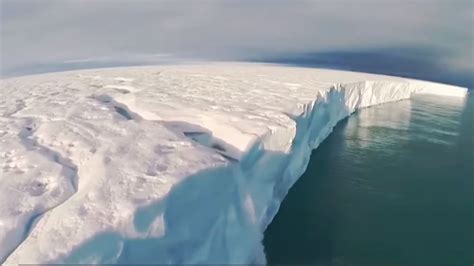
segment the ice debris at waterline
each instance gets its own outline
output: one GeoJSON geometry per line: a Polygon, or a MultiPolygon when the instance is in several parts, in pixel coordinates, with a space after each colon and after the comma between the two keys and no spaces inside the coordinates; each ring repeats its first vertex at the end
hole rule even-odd
{"type": "Polygon", "coordinates": [[[305,170],[311,153],[330,133],[336,123],[359,108],[409,98],[413,93],[463,97],[467,94],[464,88],[387,76],[329,70],[285,67],[256,64],[227,63],[183,66],[138,67],[54,73],[2,80],[0,96],[0,262],[9,263],[238,263],[266,262],[261,243],[263,232],[276,213],[289,188],[305,170]]]}

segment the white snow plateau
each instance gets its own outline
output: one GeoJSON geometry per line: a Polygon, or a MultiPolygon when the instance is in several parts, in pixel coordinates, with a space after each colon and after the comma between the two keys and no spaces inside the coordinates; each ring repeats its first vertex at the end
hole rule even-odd
{"type": "Polygon", "coordinates": [[[197,263],[242,264],[265,263],[262,241],[264,231],[273,218],[289,189],[305,170],[311,153],[329,134],[338,122],[360,108],[409,98],[414,94],[435,94],[443,96],[464,97],[467,92],[465,88],[403,78],[352,72],[246,63],[206,63],[206,64],[98,69],[45,74],[1,80],[0,97],[0,262],[7,264],[30,263],[197,263]]]}

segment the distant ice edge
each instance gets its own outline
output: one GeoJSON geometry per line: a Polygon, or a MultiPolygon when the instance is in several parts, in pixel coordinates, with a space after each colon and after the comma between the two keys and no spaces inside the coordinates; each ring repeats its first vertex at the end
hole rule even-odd
{"type": "MultiPolygon", "coordinates": [[[[408,99],[414,94],[430,94],[463,97],[468,93],[466,89],[445,85],[414,80],[394,81],[379,80],[348,83],[336,83],[328,90],[320,92],[314,100],[305,104],[300,104],[291,112],[284,114],[294,121],[294,129],[270,131],[259,137],[245,153],[226,168],[208,169],[209,171],[200,173],[173,187],[166,197],[167,207],[163,217],[173,222],[163,239],[157,242],[134,238],[115,232],[104,232],[85,248],[81,246],[82,250],[72,250],[66,257],[56,258],[50,263],[75,262],[78,256],[96,256],[93,261],[99,263],[149,263],[148,258],[160,259],[163,263],[178,263],[182,264],[205,263],[249,264],[266,262],[262,240],[264,231],[277,213],[281,203],[290,188],[306,170],[312,150],[317,148],[324,139],[330,134],[337,123],[359,109],[384,103],[408,99]],[[265,149],[266,144],[287,141],[291,143],[290,148],[287,152],[276,152],[265,149]],[[199,194],[196,198],[203,200],[197,203],[181,197],[189,193],[199,194]],[[185,230],[197,229],[208,228],[209,230],[189,233],[185,230]],[[189,216],[189,206],[197,207],[191,211],[196,215],[189,216]],[[213,209],[211,216],[207,215],[209,207],[213,209]],[[160,248],[167,251],[156,252],[160,248]]],[[[134,108],[119,100],[113,101],[118,112],[128,119],[134,119],[140,114],[134,108]]],[[[21,262],[22,257],[14,255],[6,259],[5,264],[21,262]]],[[[144,211],[145,216],[161,207],[157,205],[144,211]]]]}

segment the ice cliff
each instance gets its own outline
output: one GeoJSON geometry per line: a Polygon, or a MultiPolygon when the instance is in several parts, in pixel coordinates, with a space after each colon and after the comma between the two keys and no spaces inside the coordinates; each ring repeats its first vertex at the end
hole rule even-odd
{"type": "Polygon", "coordinates": [[[264,230],[273,218],[288,190],[305,170],[311,153],[331,132],[336,123],[360,108],[410,98],[414,93],[462,97],[467,93],[463,88],[408,79],[361,73],[252,64],[223,64],[122,68],[55,73],[2,80],[0,91],[0,263],[264,263],[265,257],[261,242],[264,230]]]}

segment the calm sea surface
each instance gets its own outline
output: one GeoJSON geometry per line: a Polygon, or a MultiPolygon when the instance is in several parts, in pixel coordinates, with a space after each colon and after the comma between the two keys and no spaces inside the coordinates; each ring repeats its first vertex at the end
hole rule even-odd
{"type": "Polygon", "coordinates": [[[449,97],[419,96],[415,99],[382,105],[362,110],[338,124],[334,131],[312,155],[307,171],[291,189],[282,204],[279,212],[265,233],[264,243],[268,261],[273,264],[350,265],[356,266],[415,265],[474,265],[474,98],[472,94],[466,101],[449,97]]]}

